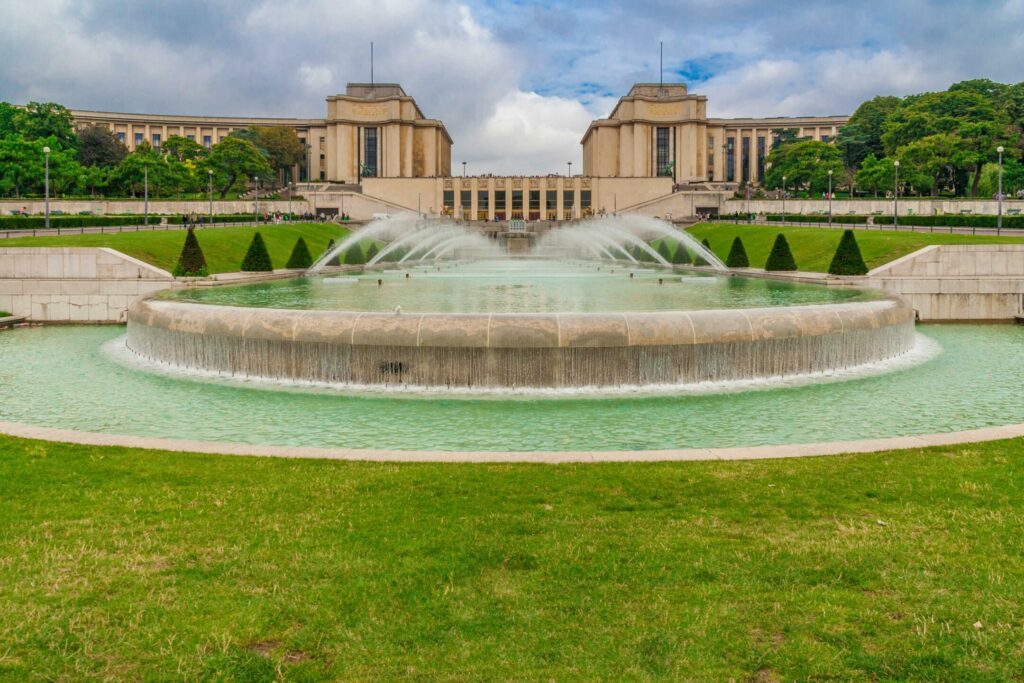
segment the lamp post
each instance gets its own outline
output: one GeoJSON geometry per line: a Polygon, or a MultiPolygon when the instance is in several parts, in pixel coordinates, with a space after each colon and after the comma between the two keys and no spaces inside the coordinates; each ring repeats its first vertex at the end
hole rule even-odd
{"type": "Polygon", "coordinates": [[[570,162],[567,162],[568,171],[567,175],[570,179],[572,176],[571,169],[572,165],[572,161],[568,161],[570,162]]]}
{"type": "Polygon", "coordinates": [[[254,223],[258,224],[259,220],[259,180],[258,176],[254,176],[255,186],[254,220],[254,223]]]}
{"type": "Polygon", "coordinates": [[[143,163],[144,169],[144,225],[148,226],[148,163],[144,161],[143,163]]]}
{"type": "Polygon", "coordinates": [[[466,177],[467,173],[467,169],[466,171],[467,166],[467,162],[463,161],[462,163],[463,169],[463,176],[466,177]]]}
{"type": "Polygon", "coordinates": [[[1004,146],[998,146],[997,148],[999,164],[998,177],[998,206],[997,229],[997,235],[999,235],[1001,231],[1003,220],[1003,158],[1004,146]]]}
{"type": "Polygon", "coordinates": [[[786,210],[785,206],[786,196],[786,177],[784,174],[782,177],[782,224],[784,225],[786,221],[786,210]]]}
{"type": "Polygon", "coordinates": [[[212,227],[214,221],[213,206],[213,173],[212,169],[208,169],[208,180],[209,202],[209,222],[212,227]]]}
{"type": "Polygon", "coordinates": [[[894,163],[894,229],[898,230],[898,207],[899,185],[898,175],[900,163],[898,159],[894,163]]]}
{"type": "Polygon", "coordinates": [[[832,225],[832,188],[833,170],[829,168],[828,173],[828,222],[830,228],[832,225]]]}
{"type": "Polygon", "coordinates": [[[49,159],[50,149],[47,145],[43,147],[44,158],[45,178],[44,182],[45,202],[45,219],[44,221],[46,230],[50,228],[49,194],[49,159]]]}
{"type": "Polygon", "coordinates": [[[288,183],[288,220],[291,221],[292,207],[292,183],[290,180],[288,183]]]}

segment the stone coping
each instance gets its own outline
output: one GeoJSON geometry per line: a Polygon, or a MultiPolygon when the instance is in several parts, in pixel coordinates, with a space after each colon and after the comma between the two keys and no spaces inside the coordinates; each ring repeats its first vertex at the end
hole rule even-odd
{"type": "Polygon", "coordinates": [[[128,312],[129,329],[133,325],[187,333],[272,341],[332,343],[337,345],[466,348],[598,348],[695,345],[713,343],[750,342],[820,336],[862,330],[875,330],[914,322],[914,311],[900,298],[890,297],[865,301],[765,308],[679,311],[594,313],[387,313],[238,307],[148,298],[137,300],[128,312]]]}
{"type": "Polygon", "coordinates": [[[419,450],[349,449],[246,444],[110,434],[44,427],[0,421],[0,433],[15,437],[94,446],[107,446],[221,455],[389,462],[457,463],[530,463],[547,464],[568,463],[717,461],[760,460],[863,453],[953,445],[1024,437],[1024,424],[989,427],[955,432],[846,441],[769,446],[622,451],[455,451],[419,450]]]}

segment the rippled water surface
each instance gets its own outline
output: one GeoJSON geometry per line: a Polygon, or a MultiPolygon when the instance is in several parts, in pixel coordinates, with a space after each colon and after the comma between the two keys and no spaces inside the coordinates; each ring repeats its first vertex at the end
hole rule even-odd
{"type": "Polygon", "coordinates": [[[527,312],[688,310],[792,305],[837,302],[875,295],[855,290],[750,278],[675,273],[646,266],[631,269],[603,264],[520,259],[506,259],[430,267],[368,272],[362,275],[288,279],[248,285],[171,290],[161,296],[212,304],[283,308],[374,311],[393,311],[397,305],[407,312],[527,312]]]}
{"type": "Polygon", "coordinates": [[[893,436],[948,431],[1024,422],[1024,326],[948,326],[918,328],[943,349],[933,360],[887,374],[786,388],[672,396],[531,399],[457,398],[438,396],[351,396],[332,391],[283,390],[262,385],[241,385],[141,371],[124,365],[111,350],[125,331],[119,327],[63,327],[29,328],[0,332],[0,420],[89,431],[219,441],[332,447],[467,450],[585,450],[652,449],[797,443],[893,436]]]}

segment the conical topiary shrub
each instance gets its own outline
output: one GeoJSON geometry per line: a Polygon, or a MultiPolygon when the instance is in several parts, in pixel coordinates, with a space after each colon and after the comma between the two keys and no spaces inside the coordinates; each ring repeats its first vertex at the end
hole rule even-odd
{"type": "Polygon", "coordinates": [[[366,260],[360,245],[357,243],[351,246],[346,252],[344,258],[344,263],[347,265],[360,265],[365,264],[366,260]]]}
{"type": "Polygon", "coordinates": [[[273,270],[271,259],[263,239],[260,233],[256,231],[241,265],[241,270],[247,272],[265,272],[273,270]]]}
{"type": "Polygon", "coordinates": [[[843,234],[829,268],[828,273],[836,275],[867,275],[868,269],[864,261],[854,234],[853,230],[847,229],[843,234]]]}
{"type": "Polygon", "coordinates": [[[787,240],[783,234],[778,234],[766,262],[765,271],[797,271],[797,266],[787,240]]]}
{"type": "Polygon", "coordinates": [[[663,239],[659,244],[657,251],[662,258],[667,262],[671,261],[671,253],[665,241],[663,239]]]}
{"type": "MultiPolygon", "coordinates": [[[[332,239],[330,239],[321,257],[325,256],[333,250],[335,246],[335,241],[332,239]]],[[[331,266],[340,266],[340,256],[336,256],[329,261],[324,265],[331,266]]]]}
{"type": "Polygon", "coordinates": [[[207,264],[203,253],[193,229],[189,228],[187,232],[182,250],[173,272],[174,277],[203,277],[209,275],[207,264]]]}
{"type": "Polygon", "coordinates": [[[736,236],[731,246],[729,254],[726,261],[726,265],[730,268],[749,268],[749,260],[740,236],[736,236]]]}
{"type": "Polygon", "coordinates": [[[303,237],[300,236],[297,241],[286,265],[286,268],[293,269],[305,269],[311,267],[313,260],[303,237]]]}
{"type": "Polygon", "coordinates": [[[373,259],[373,257],[377,255],[378,251],[379,251],[376,243],[371,243],[371,244],[366,253],[366,261],[368,262],[373,259]]]}
{"type": "MultiPolygon", "coordinates": [[[[696,253],[694,260],[694,266],[707,266],[711,264],[699,253],[696,253]]],[[[712,251],[709,241],[706,238],[702,240],[701,244],[710,252],[712,251]]]]}
{"type": "Polygon", "coordinates": [[[678,265],[684,265],[692,263],[688,248],[682,243],[677,243],[675,251],[672,259],[672,263],[678,265]]]}

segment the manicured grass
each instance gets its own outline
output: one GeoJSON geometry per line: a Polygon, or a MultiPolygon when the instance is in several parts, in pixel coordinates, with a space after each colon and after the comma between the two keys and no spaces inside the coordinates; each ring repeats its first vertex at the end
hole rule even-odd
{"type": "MultiPolygon", "coordinates": [[[[285,225],[270,225],[198,229],[196,233],[208,264],[210,273],[238,272],[255,230],[259,230],[265,241],[275,268],[283,268],[299,236],[303,237],[315,259],[321,255],[330,239],[337,241],[349,233],[348,229],[332,223],[297,223],[285,225]]],[[[0,241],[0,246],[8,247],[37,246],[91,246],[112,248],[169,271],[173,270],[181,251],[185,237],[185,230],[176,230],[13,238],[0,241]]]]}
{"type": "Polygon", "coordinates": [[[866,455],[771,461],[656,464],[511,465],[403,465],[208,456],[57,444],[0,437],[0,680],[361,680],[406,678],[426,680],[1020,680],[1024,675],[1024,440],[866,455]]]}
{"type": "MultiPolygon", "coordinates": [[[[735,237],[740,236],[748,254],[752,267],[763,268],[777,233],[785,233],[800,271],[826,272],[842,235],[842,230],[810,227],[787,227],[715,223],[693,225],[688,231],[699,240],[707,238],[714,252],[724,260],[735,237]]],[[[932,244],[961,244],[1024,243],[1024,237],[980,236],[940,233],[916,233],[905,231],[858,230],[854,231],[864,259],[869,269],[877,267],[932,244]]]]}
{"type": "Polygon", "coordinates": [[[0,310],[0,318],[6,317],[10,317],[12,315],[11,314],[5,311],[0,310]]]}

